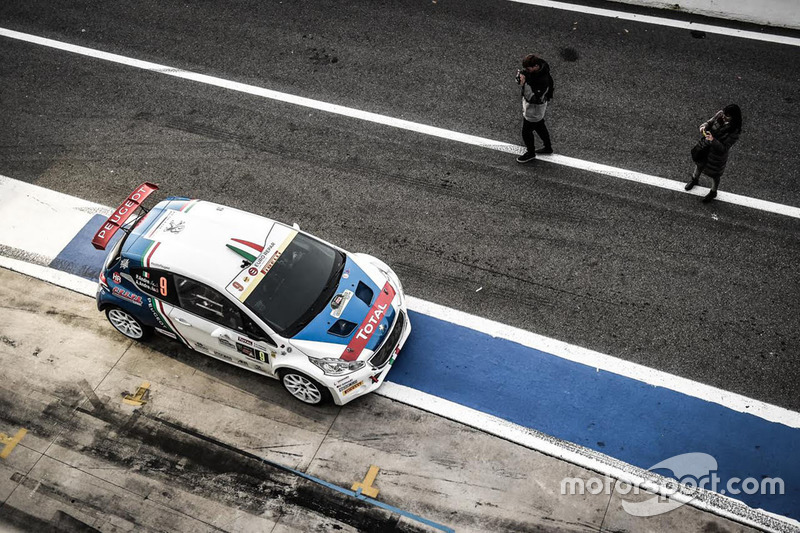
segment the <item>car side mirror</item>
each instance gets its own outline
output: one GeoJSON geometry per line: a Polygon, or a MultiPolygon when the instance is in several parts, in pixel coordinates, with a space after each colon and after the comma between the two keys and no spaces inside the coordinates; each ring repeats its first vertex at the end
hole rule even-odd
{"type": "Polygon", "coordinates": [[[256,325],[248,320],[243,327],[236,328],[243,334],[247,336],[253,340],[259,342],[263,342],[272,346],[276,346],[276,343],[267,335],[256,325]]]}

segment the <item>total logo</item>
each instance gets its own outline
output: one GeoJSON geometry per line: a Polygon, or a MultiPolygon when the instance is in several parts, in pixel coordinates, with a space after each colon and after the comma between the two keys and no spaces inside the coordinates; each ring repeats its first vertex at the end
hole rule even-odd
{"type": "Polygon", "coordinates": [[[367,322],[359,331],[355,337],[358,338],[368,340],[374,331],[375,328],[379,323],[390,303],[386,303],[382,305],[376,305],[367,322]]]}

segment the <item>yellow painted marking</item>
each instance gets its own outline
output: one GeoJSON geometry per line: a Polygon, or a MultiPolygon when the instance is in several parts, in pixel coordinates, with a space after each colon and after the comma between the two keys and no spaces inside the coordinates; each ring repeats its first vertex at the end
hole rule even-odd
{"type": "Polygon", "coordinates": [[[379,489],[372,486],[378,474],[379,470],[378,466],[370,465],[369,470],[364,479],[363,482],[358,482],[353,484],[352,489],[354,491],[361,489],[361,493],[366,496],[374,498],[378,495],[379,489]]]}
{"type": "Polygon", "coordinates": [[[127,395],[123,398],[123,402],[127,404],[136,406],[140,406],[148,402],[143,399],[145,395],[148,391],[151,383],[145,381],[137,390],[135,394],[131,395],[127,395]]]}
{"type": "Polygon", "coordinates": [[[13,437],[9,437],[1,432],[0,435],[0,443],[5,444],[4,448],[0,452],[0,459],[6,459],[14,448],[21,440],[27,433],[27,429],[21,428],[13,437]]]}

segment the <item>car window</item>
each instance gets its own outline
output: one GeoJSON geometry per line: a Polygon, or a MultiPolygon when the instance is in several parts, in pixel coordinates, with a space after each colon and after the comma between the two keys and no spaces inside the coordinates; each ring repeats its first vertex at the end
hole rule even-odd
{"type": "Polygon", "coordinates": [[[175,274],[174,278],[180,305],[185,310],[213,322],[234,330],[242,331],[243,327],[240,311],[233,303],[217,291],[205,285],[190,279],[175,274]]]}
{"type": "Polygon", "coordinates": [[[291,337],[311,318],[317,315],[333,295],[339,280],[339,276],[344,264],[344,256],[330,246],[302,234],[298,234],[271,268],[269,272],[244,301],[245,305],[274,330],[282,335],[291,337]]]}

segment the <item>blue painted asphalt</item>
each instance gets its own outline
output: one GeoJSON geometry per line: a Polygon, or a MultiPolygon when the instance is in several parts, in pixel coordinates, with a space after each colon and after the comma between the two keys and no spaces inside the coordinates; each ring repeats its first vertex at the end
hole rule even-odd
{"type": "Polygon", "coordinates": [[[91,243],[93,237],[102,224],[106,221],[107,217],[97,214],[91,218],[77,234],[48,266],[52,268],[67,272],[91,280],[97,280],[105,258],[108,252],[125,233],[118,231],[109,242],[106,250],[96,250],[91,243]]]}
{"type": "MultiPolygon", "coordinates": [[[[753,507],[800,520],[800,429],[795,429],[673,391],[602,371],[515,343],[412,311],[410,315],[414,330],[389,375],[389,381],[407,386],[589,448],[645,469],[675,455],[692,452],[707,452],[717,460],[720,492],[731,478],[782,478],[786,494],[727,494],[753,507]]],[[[89,279],[96,279],[105,253],[96,251],[88,244],[102,219],[89,222],[51,265],[89,279]]]]}
{"type": "Polygon", "coordinates": [[[414,329],[388,377],[390,381],[410,387],[592,449],[645,469],[663,460],[682,453],[706,452],[718,461],[719,489],[723,489],[730,478],[780,477],[785,483],[786,495],[730,495],[751,506],[796,519],[800,518],[800,461],[796,452],[800,447],[800,430],[735,411],[719,405],[580,364],[419,313],[409,312],[414,329]]]}

